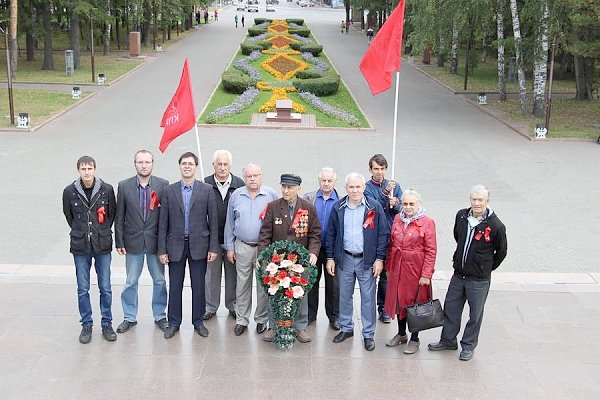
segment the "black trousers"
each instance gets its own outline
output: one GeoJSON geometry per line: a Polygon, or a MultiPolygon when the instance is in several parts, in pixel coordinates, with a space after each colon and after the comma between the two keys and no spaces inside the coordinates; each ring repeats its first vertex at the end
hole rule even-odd
{"type": "Polygon", "coordinates": [[[193,260],[189,250],[189,242],[185,241],[183,256],[179,262],[170,262],[168,267],[169,273],[168,315],[168,321],[170,326],[180,326],[182,321],[182,293],[185,275],[186,260],[189,266],[192,294],[192,324],[196,327],[203,325],[203,317],[205,313],[206,306],[205,299],[205,277],[207,266],[207,259],[193,260]]]}
{"type": "Polygon", "coordinates": [[[387,286],[388,279],[385,270],[380,274],[377,290],[377,308],[379,313],[383,312],[384,308],[386,294],[387,286]]]}
{"type": "Polygon", "coordinates": [[[327,260],[326,251],[321,249],[318,256],[317,263],[318,273],[316,282],[308,295],[309,322],[315,321],[317,316],[319,303],[319,285],[322,275],[324,275],[325,283],[325,308],[327,317],[330,321],[334,321],[338,319],[339,311],[339,288],[338,277],[329,275],[325,268],[327,260]]]}

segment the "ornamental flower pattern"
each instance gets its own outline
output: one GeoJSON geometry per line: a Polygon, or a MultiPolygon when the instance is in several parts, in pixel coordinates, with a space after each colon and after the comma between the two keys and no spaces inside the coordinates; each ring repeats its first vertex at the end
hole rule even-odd
{"type": "Polygon", "coordinates": [[[298,92],[299,96],[304,100],[325,113],[333,117],[341,120],[347,122],[353,126],[360,126],[360,122],[357,117],[345,111],[328,104],[324,102],[317,96],[312,93],[308,92],[298,92]]]}

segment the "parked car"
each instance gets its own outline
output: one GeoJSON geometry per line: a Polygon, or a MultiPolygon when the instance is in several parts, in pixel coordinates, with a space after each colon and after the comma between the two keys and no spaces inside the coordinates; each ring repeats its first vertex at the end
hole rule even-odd
{"type": "Polygon", "coordinates": [[[301,6],[299,7],[308,7],[310,3],[309,2],[305,0],[300,0],[298,4],[301,6]]]}
{"type": "Polygon", "coordinates": [[[267,4],[266,7],[266,12],[274,12],[276,11],[274,6],[271,4],[267,4]]]}
{"type": "Polygon", "coordinates": [[[259,10],[259,7],[256,5],[250,5],[247,7],[247,11],[250,12],[257,12],[258,14],[259,10]]]}
{"type": "Polygon", "coordinates": [[[238,3],[236,10],[239,11],[246,11],[246,5],[243,3],[238,3]]]}

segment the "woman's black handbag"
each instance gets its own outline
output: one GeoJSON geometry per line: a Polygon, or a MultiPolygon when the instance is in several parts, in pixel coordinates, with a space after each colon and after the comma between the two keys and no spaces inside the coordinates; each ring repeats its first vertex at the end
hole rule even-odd
{"type": "Polygon", "coordinates": [[[423,285],[419,285],[418,291],[414,304],[406,307],[408,330],[413,333],[438,327],[443,325],[445,319],[445,315],[440,302],[438,299],[432,299],[431,285],[426,285],[429,287],[428,292],[428,301],[418,304],[417,303],[417,299],[419,299],[420,290],[423,285]]]}

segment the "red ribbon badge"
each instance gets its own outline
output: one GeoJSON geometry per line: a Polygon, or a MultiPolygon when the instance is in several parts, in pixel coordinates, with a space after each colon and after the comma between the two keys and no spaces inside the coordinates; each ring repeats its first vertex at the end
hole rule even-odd
{"type": "Polygon", "coordinates": [[[262,221],[264,220],[268,206],[268,204],[261,212],[259,216],[259,220],[262,221]]]}
{"type": "Polygon", "coordinates": [[[490,236],[491,230],[492,229],[488,226],[485,228],[484,237],[485,242],[489,243],[491,240],[490,236]]]}
{"type": "Polygon", "coordinates": [[[294,230],[297,226],[301,217],[304,216],[308,216],[308,210],[300,209],[299,208],[296,212],[292,225],[292,227],[294,230]]]}
{"type": "Polygon", "coordinates": [[[155,191],[153,190],[151,193],[151,200],[149,208],[152,212],[153,211],[155,206],[158,207],[160,207],[160,202],[155,191]]]}
{"type": "Polygon", "coordinates": [[[102,206],[97,209],[97,213],[98,219],[99,224],[103,224],[105,221],[106,212],[104,206],[102,206]]]}
{"type": "Polygon", "coordinates": [[[369,210],[365,221],[363,225],[364,230],[365,229],[368,227],[372,229],[376,226],[374,226],[375,210],[369,210]]]}

